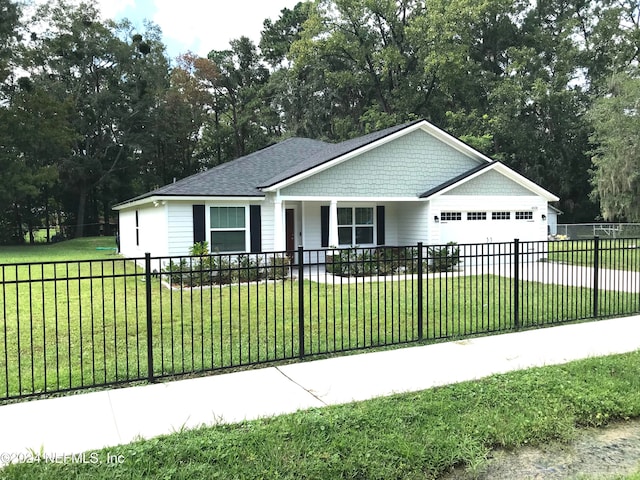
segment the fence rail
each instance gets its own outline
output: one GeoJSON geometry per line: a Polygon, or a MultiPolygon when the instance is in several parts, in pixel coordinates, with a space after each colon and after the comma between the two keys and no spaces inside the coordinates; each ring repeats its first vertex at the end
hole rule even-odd
{"type": "Polygon", "coordinates": [[[597,238],[586,241],[536,242],[390,247],[313,250],[240,255],[209,255],[193,257],[158,257],[0,265],[0,401],[45,394],[203,372],[418,341],[428,341],[640,312],[640,241],[632,239],[605,240],[597,238]]]}

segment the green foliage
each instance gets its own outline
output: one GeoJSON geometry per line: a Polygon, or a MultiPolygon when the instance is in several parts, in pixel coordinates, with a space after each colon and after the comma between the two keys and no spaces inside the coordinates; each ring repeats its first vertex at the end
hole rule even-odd
{"type": "Polygon", "coordinates": [[[272,255],[254,254],[210,254],[208,242],[195,243],[190,249],[190,257],[182,258],[178,261],[171,260],[168,265],[163,268],[163,272],[170,283],[180,287],[195,287],[211,285],[223,285],[247,282],[255,282],[263,280],[281,280],[289,277],[289,258],[272,255]]]}
{"type": "Polygon", "coordinates": [[[371,249],[352,248],[339,250],[337,254],[328,255],[326,266],[327,272],[337,275],[350,277],[367,276],[376,276],[393,275],[402,272],[412,273],[417,270],[416,261],[417,256],[415,248],[403,248],[379,247],[371,249]]]}
{"type": "Polygon", "coordinates": [[[189,254],[192,256],[196,256],[199,257],[207,255],[210,253],[208,241],[204,241],[202,242],[198,242],[191,246],[189,250],[189,254]]]}
{"type": "MultiPolygon", "coordinates": [[[[404,248],[382,247],[367,249],[368,248],[357,248],[341,249],[332,255],[327,255],[326,271],[335,275],[351,277],[392,275],[400,273],[408,273],[412,274],[418,272],[418,253],[416,248],[404,248]]],[[[460,262],[460,250],[456,242],[449,242],[446,246],[438,247],[428,247],[427,256],[423,261],[423,272],[443,272],[452,271],[460,262]]]]}
{"type": "Polygon", "coordinates": [[[609,86],[609,94],[596,100],[589,114],[594,130],[590,139],[594,146],[592,161],[593,165],[592,180],[593,189],[592,196],[599,201],[602,217],[608,220],[624,220],[632,222],[640,221],[640,203],[637,199],[640,195],[640,158],[637,153],[640,143],[640,112],[638,102],[640,95],[640,80],[639,71],[631,74],[618,74],[611,78],[609,86]]]}
{"type": "Polygon", "coordinates": [[[453,270],[454,267],[459,264],[460,260],[459,249],[456,242],[448,242],[446,246],[440,247],[430,247],[428,250],[429,261],[428,259],[429,270],[433,272],[444,272],[453,270]]]}

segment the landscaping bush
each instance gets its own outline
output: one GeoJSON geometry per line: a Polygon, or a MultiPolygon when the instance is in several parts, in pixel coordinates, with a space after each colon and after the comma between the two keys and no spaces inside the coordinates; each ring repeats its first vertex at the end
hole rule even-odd
{"type": "Polygon", "coordinates": [[[392,275],[401,272],[414,273],[417,269],[417,253],[415,248],[381,247],[370,249],[363,249],[353,248],[340,250],[337,255],[327,256],[326,266],[327,272],[341,276],[377,276],[392,275]]]}
{"type": "Polygon", "coordinates": [[[285,256],[277,256],[269,259],[269,265],[266,269],[267,274],[266,275],[268,280],[279,280],[288,278],[289,274],[290,258],[285,256]]]}
{"type": "Polygon", "coordinates": [[[186,287],[200,286],[213,284],[222,285],[240,282],[252,282],[267,279],[286,279],[289,275],[289,259],[285,257],[275,257],[270,260],[269,266],[265,266],[264,256],[247,254],[229,255],[209,254],[208,242],[201,242],[193,245],[190,249],[191,256],[187,258],[181,258],[178,262],[170,261],[169,265],[163,269],[171,284],[186,287]]]}
{"type": "Polygon", "coordinates": [[[427,262],[429,271],[434,272],[441,272],[452,271],[455,266],[460,263],[459,247],[458,247],[456,242],[449,242],[446,246],[440,247],[430,247],[428,250],[428,260],[427,262]]]}

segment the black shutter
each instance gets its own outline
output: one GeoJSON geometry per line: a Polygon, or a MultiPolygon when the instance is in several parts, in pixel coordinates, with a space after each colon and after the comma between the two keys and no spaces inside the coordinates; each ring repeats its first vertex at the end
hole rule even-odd
{"type": "Polygon", "coordinates": [[[385,206],[377,206],[376,210],[377,238],[377,245],[382,246],[380,245],[385,245],[385,206]]]}
{"type": "Polygon", "coordinates": [[[193,236],[194,244],[197,243],[206,241],[205,226],[205,205],[193,205],[193,236]]]}
{"type": "Polygon", "coordinates": [[[262,249],[261,242],[261,205],[250,205],[250,245],[251,253],[260,253],[262,249]]]}
{"type": "Polygon", "coordinates": [[[321,247],[329,247],[329,206],[321,206],[321,247]]]}

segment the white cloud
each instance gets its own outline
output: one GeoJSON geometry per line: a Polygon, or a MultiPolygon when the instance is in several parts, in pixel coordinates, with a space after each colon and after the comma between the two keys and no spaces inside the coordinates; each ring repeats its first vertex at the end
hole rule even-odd
{"type": "MultiPolygon", "coordinates": [[[[228,49],[230,40],[246,36],[258,44],[265,18],[278,19],[283,8],[291,9],[301,0],[95,0],[103,18],[120,19],[125,16],[136,26],[141,27],[144,19],[150,20],[159,26],[163,33],[163,39],[171,58],[188,50],[205,57],[209,51],[228,49]]],[[[34,0],[38,3],[44,3],[48,0],[34,0]]],[[[70,0],[78,4],[82,0],[70,0]]]]}
{"type": "Polygon", "coordinates": [[[102,14],[102,18],[108,19],[109,18],[116,18],[117,15],[128,7],[134,8],[135,4],[135,0],[99,0],[97,3],[102,14]]]}
{"type": "Polygon", "coordinates": [[[228,48],[230,40],[244,35],[258,43],[265,18],[278,18],[281,10],[286,7],[291,9],[299,0],[184,0],[180,2],[173,0],[154,0],[157,10],[152,20],[162,28],[164,40],[168,45],[175,43],[183,46],[183,51],[189,49],[200,55],[206,55],[211,49],[220,50],[228,48]]]}

